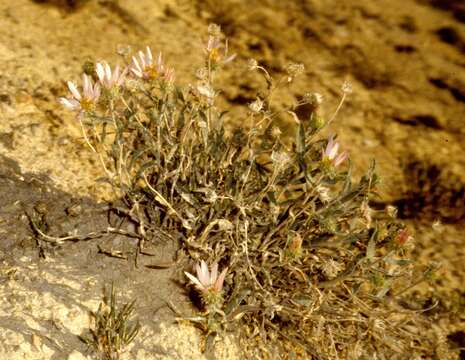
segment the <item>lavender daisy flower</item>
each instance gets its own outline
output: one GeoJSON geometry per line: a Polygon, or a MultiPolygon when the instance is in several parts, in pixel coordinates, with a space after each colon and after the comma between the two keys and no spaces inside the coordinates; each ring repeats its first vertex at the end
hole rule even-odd
{"type": "Polygon", "coordinates": [[[147,45],[145,54],[143,51],[139,51],[138,58],[135,56],[132,57],[132,63],[130,67],[130,71],[137,77],[144,79],[152,80],[158,78],[164,74],[164,69],[161,52],[157,58],[156,63],[154,63],[152,53],[149,47],[147,45]]]}
{"type": "Polygon", "coordinates": [[[224,281],[228,268],[225,268],[218,276],[218,264],[216,261],[211,268],[211,273],[208,269],[206,262],[202,260],[201,263],[196,265],[196,269],[197,277],[185,271],[185,275],[192,281],[195,286],[201,293],[204,299],[214,298],[218,298],[222,290],[224,281]]]}
{"type": "Polygon", "coordinates": [[[126,68],[121,72],[119,65],[116,66],[113,72],[112,72],[111,68],[107,62],[96,63],[96,72],[99,80],[102,86],[107,89],[111,89],[122,85],[128,72],[128,68],[126,68]]]}
{"type": "Polygon", "coordinates": [[[338,156],[339,144],[340,143],[334,142],[334,134],[329,137],[328,142],[326,148],[323,152],[323,161],[330,162],[333,166],[337,167],[338,166],[348,158],[348,153],[345,151],[341,153],[338,156]]]}
{"type": "Polygon", "coordinates": [[[219,64],[223,65],[228,63],[232,61],[237,56],[235,54],[228,55],[228,43],[226,40],[225,45],[222,44],[219,35],[210,35],[205,50],[208,56],[208,60],[213,67],[219,64]]]}
{"type": "Polygon", "coordinates": [[[82,96],[74,82],[68,81],[67,83],[69,90],[71,93],[71,97],[63,97],[59,99],[60,103],[67,108],[81,113],[84,112],[89,112],[93,110],[100,96],[100,87],[99,83],[92,84],[91,78],[87,75],[83,74],[83,86],[82,96]]]}

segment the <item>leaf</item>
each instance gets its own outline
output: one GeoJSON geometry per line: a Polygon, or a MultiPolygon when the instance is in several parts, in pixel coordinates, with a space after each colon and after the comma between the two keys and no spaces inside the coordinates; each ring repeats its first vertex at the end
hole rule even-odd
{"type": "Polygon", "coordinates": [[[297,130],[296,139],[296,150],[298,154],[303,154],[305,150],[305,130],[302,122],[299,122],[299,125],[297,130]]]}
{"type": "Polygon", "coordinates": [[[229,231],[234,229],[234,226],[229,220],[225,219],[218,219],[217,222],[218,227],[220,231],[229,231]]]}
{"type": "Polygon", "coordinates": [[[377,227],[376,227],[368,243],[366,253],[366,258],[370,260],[373,260],[375,256],[376,249],[376,245],[378,238],[378,231],[377,227]]]}
{"type": "Polygon", "coordinates": [[[180,195],[182,199],[191,205],[194,206],[198,203],[195,198],[191,194],[184,192],[180,192],[180,195]]]}
{"type": "Polygon", "coordinates": [[[390,290],[392,285],[392,281],[388,279],[386,280],[385,280],[382,288],[378,292],[376,295],[377,298],[381,298],[385,296],[389,291],[390,290]]]}
{"type": "Polygon", "coordinates": [[[359,186],[358,188],[347,193],[341,197],[339,201],[342,203],[348,202],[354,199],[362,193],[362,191],[359,186]]]}
{"type": "Polygon", "coordinates": [[[352,187],[352,162],[350,158],[348,160],[348,167],[347,174],[344,175],[346,176],[343,187],[343,192],[349,192],[352,187]]]}
{"type": "Polygon", "coordinates": [[[154,159],[143,164],[136,173],[134,183],[137,182],[138,179],[142,178],[142,175],[145,171],[146,170],[152,167],[156,167],[157,162],[154,159]]]}
{"type": "Polygon", "coordinates": [[[224,110],[226,111],[222,111],[219,115],[219,119],[221,120],[224,116],[230,112],[229,110],[224,110]]]}
{"type": "Polygon", "coordinates": [[[307,295],[299,295],[291,300],[293,300],[295,302],[300,305],[308,308],[312,306],[314,303],[314,299],[311,297],[307,295]]]}
{"type": "Polygon", "coordinates": [[[176,97],[184,103],[186,102],[184,95],[184,93],[183,93],[181,88],[177,86],[176,85],[175,90],[176,97]]]}
{"type": "Polygon", "coordinates": [[[277,201],[276,199],[275,192],[271,191],[267,192],[267,197],[270,201],[272,204],[277,205],[277,201]]]}
{"type": "Polygon", "coordinates": [[[133,155],[130,160],[128,168],[128,172],[130,173],[137,159],[139,159],[142,155],[143,154],[149,149],[147,148],[142,148],[133,153],[133,155]]]}
{"type": "Polygon", "coordinates": [[[406,266],[414,263],[414,261],[409,259],[395,259],[391,257],[387,257],[386,259],[385,257],[385,262],[389,264],[401,266],[406,266]]]}

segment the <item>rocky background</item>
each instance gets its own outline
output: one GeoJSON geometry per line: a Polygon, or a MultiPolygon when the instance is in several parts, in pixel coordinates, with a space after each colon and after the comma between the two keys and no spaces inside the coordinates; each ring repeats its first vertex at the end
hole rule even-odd
{"type": "MultiPolygon", "coordinates": [[[[245,123],[243,110],[265,86],[264,81],[246,69],[247,59],[254,58],[277,78],[285,74],[283,69],[290,61],[304,63],[307,72],[290,87],[282,89],[276,97],[275,107],[290,105],[307,92],[315,91],[324,94],[323,110],[329,117],[337,105],[343,80],[350,80],[354,90],[332,126],[344,148],[350,150],[357,177],[375,157],[383,183],[379,205],[392,204],[398,207],[400,216],[415,230],[416,256],[421,262],[439,261],[443,269],[437,282],[414,290],[419,302],[411,305],[420,309],[438,304],[423,315],[432,319],[446,349],[461,349],[450,353],[450,358],[465,358],[465,80],[465,4],[459,0],[359,0],[355,1],[321,0],[83,0],[2,0],[0,7],[0,359],[77,359],[86,357],[86,347],[76,338],[89,326],[87,312],[96,309],[101,298],[101,287],[113,279],[125,301],[138,297],[137,315],[142,318],[143,332],[125,356],[129,359],[198,359],[201,339],[193,327],[172,325],[173,313],[165,306],[168,300],[189,313],[189,301],[183,289],[171,279],[182,279],[180,269],[148,270],[134,267],[133,261],[104,256],[105,249],[130,249],[133,245],[128,239],[112,236],[99,243],[85,241],[57,246],[38,243],[31,231],[30,215],[39,216],[48,227],[48,233],[58,235],[95,231],[114,221],[106,217],[105,200],[112,200],[111,191],[98,181],[102,174],[97,160],[84,145],[78,124],[57,102],[57,97],[67,95],[65,80],[78,80],[85,61],[106,60],[113,64],[118,60],[117,49],[130,44],[134,51],[147,45],[164,54],[167,63],[175,67],[178,83],[185,84],[194,81],[195,70],[202,64],[202,49],[210,21],[221,25],[238,57],[220,79],[223,106],[233,109],[229,118],[230,127],[245,123]]],[[[233,338],[216,345],[216,358],[239,358],[233,338]]],[[[165,261],[174,257],[175,245],[165,244],[151,261],[165,261]]],[[[292,119],[283,117],[276,120],[285,134],[292,134],[292,119]]]]}

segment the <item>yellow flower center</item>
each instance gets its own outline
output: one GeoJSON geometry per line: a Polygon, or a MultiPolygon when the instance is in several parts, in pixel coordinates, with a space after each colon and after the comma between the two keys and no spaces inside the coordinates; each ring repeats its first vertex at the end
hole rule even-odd
{"type": "Polygon", "coordinates": [[[153,80],[158,78],[160,74],[159,73],[156,68],[157,67],[151,66],[150,66],[146,68],[145,71],[148,77],[148,78],[153,80]]]}
{"type": "Polygon", "coordinates": [[[216,63],[219,59],[220,55],[218,50],[219,49],[215,48],[211,50],[209,55],[211,63],[216,63]]]}
{"type": "Polygon", "coordinates": [[[87,98],[83,98],[80,102],[81,107],[84,111],[89,112],[93,110],[95,105],[93,101],[92,100],[87,98]]]}

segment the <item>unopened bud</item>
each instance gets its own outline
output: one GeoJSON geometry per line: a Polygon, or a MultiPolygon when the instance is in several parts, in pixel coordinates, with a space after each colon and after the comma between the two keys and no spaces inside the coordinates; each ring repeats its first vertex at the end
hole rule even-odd
{"type": "Polygon", "coordinates": [[[388,205],[385,210],[389,217],[393,218],[393,219],[397,218],[397,213],[398,211],[396,207],[391,205],[388,205]]]}
{"type": "Polygon", "coordinates": [[[326,123],[325,119],[321,116],[315,112],[312,112],[311,116],[310,117],[310,127],[315,130],[319,130],[324,127],[324,126],[326,123]]]}
{"type": "Polygon", "coordinates": [[[118,44],[117,47],[117,54],[122,56],[125,57],[129,56],[132,51],[130,45],[122,44],[118,44]]]}
{"type": "Polygon", "coordinates": [[[400,246],[402,246],[406,244],[407,242],[408,241],[412,239],[412,237],[408,228],[404,228],[398,233],[395,239],[395,242],[400,246]]]}
{"type": "Polygon", "coordinates": [[[263,106],[263,101],[259,98],[258,97],[255,101],[249,104],[249,108],[252,112],[257,113],[258,113],[262,110],[263,106]]]}
{"type": "Polygon", "coordinates": [[[299,233],[295,232],[294,232],[289,235],[289,237],[291,237],[288,247],[289,252],[294,256],[298,256],[301,254],[302,246],[302,238],[299,233]]]}
{"type": "Polygon", "coordinates": [[[91,61],[87,60],[88,61],[85,61],[82,67],[83,73],[90,76],[95,78],[95,63],[91,61]]]}
{"type": "Polygon", "coordinates": [[[304,95],[304,100],[314,107],[315,108],[322,104],[323,100],[323,96],[319,93],[308,93],[304,95]]]}
{"type": "Polygon", "coordinates": [[[256,60],[252,58],[248,60],[247,66],[248,70],[253,71],[257,69],[258,68],[258,64],[257,60],[256,60]]]}
{"type": "Polygon", "coordinates": [[[303,64],[299,63],[291,63],[287,65],[286,70],[288,74],[291,79],[296,77],[304,72],[305,68],[303,64]]]}
{"type": "Polygon", "coordinates": [[[288,153],[284,151],[273,151],[271,155],[271,158],[274,164],[277,166],[281,167],[288,163],[291,159],[288,153]]]}
{"type": "Polygon", "coordinates": [[[212,23],[208,25],[208,34],[212,36],[219,36],[221,33],[221,27],[219,25],[212,23]]]}
{"type": "Polygon", "coordinates": [[[278,138],[282,133],[282,132],[279,127],[275,126],[273,126],[273,128],[271,130],[271,134],[273,138],[278,138]]]}
{"type": "Polygon", "coordinates": [[[352,85],[349,81],[345,80],[340,89],[344,92],[342,93],[348,94],[352,93],[353,90],[352,85]]]}
{"type": "Polygon", "coordinates": [[[200,80],[206,80],[208,77],[208,69],[205,67],[201,67],[203,68],[199,68],[196,72],[196,77],[200,80]]]}

